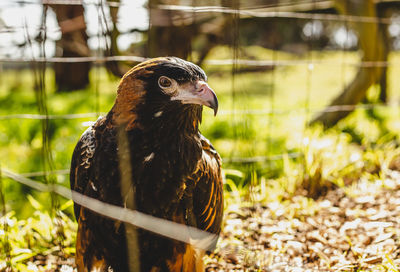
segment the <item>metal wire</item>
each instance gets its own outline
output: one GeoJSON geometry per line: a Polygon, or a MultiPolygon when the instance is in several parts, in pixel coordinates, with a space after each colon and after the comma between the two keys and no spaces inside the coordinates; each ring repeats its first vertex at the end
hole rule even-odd
{"type": "Polygon", "coordinates": [[[44,184],[22,176],[7,169],[3,169],[3,175],[11,179],[36,190],[44,192],[55,193],[67,199],[71,199],[76,203],[101,215],[156,233],[166,237],[187,243],[204,250],[210,250],[218,237],[217,235],[189,226],[180,224],[167,220],[151,216],[140,212],[136,210],[131,210],[106,203],[71,190],[65,187],[51,183],[49,184],[44,184]],[[196,239],[191,238],[196,236],[196,239]]]}
{"type": "MultiPolygon", "coordinates": [[[[59,115],[52,115],[30,114],[22,114],[0,115],[0,120],[23,119],[41,120],[45,119],[54,120],[60,120],[64,119],[68,120],[75,119],[98,118],[99,114],[95,112],[90,113],[67,114],[59,115]]],[[[348,111],[353,111],[358,109],[371,110],[369,109],[383,108],[400,109],[400,104],[359,104],[357,105],[340,105],[328,106],[324,108],[310,108],[311,113],[337,112],[348,111]]],[[[217,115],[230,115],[234,114],[243,115],[269,115],[273,114],[280,115],[285,115],[293,113],[297,113],[304,110],[300,109],[263,109],[259,110],[220,110],[217,115]]],[[[105,113],[100,113],[100,116],[107,114],[105,113]]]]}
{"type": "MultiPolygon", "coordinates": [[[[22,5],[43,5],[41,4],[48,5],[95,5],[97,6],[102,4],[98,2],[91,2],[80,0],[44,0],[36,2],[34,1],[16,0],[12,2],[11,4],[22,5]]],[[[106,4],[113,7],[116,7],[120,6],[120,3],[112,2],[108,3],[106,4]]],[[[7,3],[5,6],[9,6],[10,4],[11,3],[7,3]]],[[[0,6],[3,6],[3,5],[0,4],[0,6]]]]}
{"type": "Polygon", "coordinates": [[[324,21],[342,21],[347,20],[350,22],[375,23],[386,24],[390,24],[394,21],[390,18],[369,17],[363,16],[344,15],[330,14],[308,13],[276,11],[263,11],[262,8],[256,10],[250,9],[243,9],[239,10],[218,6],[211,6],[197,7],[178,5],[160,5],[156,8],[163,10],[169,10],[189,12],[206,13],[219,13],[232,14],[239,13],[240,16],[250,17],[267,18],[282,18],[303,19],[310,20],[312,19],[324,21]]]}
{"type": "Polygon", "coordinates": [[[31,58],[0,58],[0,62],[33,62],[60,63],[75,63],[84,62],[103,63],[109,61],[124,61],[141,62],[147,60],[148,58],[137,56],[95,56],[91,57],[60,57],[38,58],[33,59],[31,58]]]}
{"type": "Polygon", "coordinates": [[[67,120],[70,119],[78,119],[87,118],[98,117],[98,113],[79,113],[77,114],[73,114],[53,115],[31,114],[18,114],[2,115],[0,116],[0,120],[22,119],[45,120],[44,119],[60,120],[65,119],[67,120]]]}
{"type": "MultiPolygon", "coordinates": [[[[400,62],[390,61],[362,61],[358,62],[344,61],[346,62],[340,61],[318,60],[315,59],[311,61],[306,59],[302,60],[281,60],[277,61],[271,60],[258,60],[236,59],[238,60],[230,59],[225,59],[221,60],[205,60],[203,65],[222,66],[229,66],[235,63],[240,66],[265,67],[274,67],[297,66],[312,64],[317,65],[323,65],[340,66],[345,65],[357,67],[364,67],[368,68],[375,67],[379,67],[400,66],[400,62]]],[[[102,56],[80,57],[60,57],[38,58],[33,59],[25,57],[21,58],[14,58],[6,57],[0,58],[0,62],[21,63],[32,62],[61,63],[68,63],[91,62],[98,64],[107,62],[120,61],[140,62],[148,60],[149,58],[138,56],[120,55],[122,56],[102,56]]]]}
{"type": "MultiPolygon", "coordinates": [[[[237,13],[241,16],[245,16],[269,18],[287,18],[306,19],[308,20],[313,19],[327,21],[342,21],[346,20],[350,22],[376,23],[387,24],[391,24],[393,21],[389,18],[384,18],[348,15],[324,14],[312,13],[314,14],[285,11],[271,11],[271,8],[281,8],[285,6],[290,6],[302,10],[301,5],[307,7],[314,6],[317,8],[322,8],[333,7],[328,3],[332,1],[306,1],[308,2],[299,3],[299,5],[294,5],[297,3],[291,3],[279,5],[273,5],[269,4],[265,5],[258,5],[257,7],[236,9],[234,8],[229,8],[218,6],[195,6],[197,7],[181,5],[157,5],[150,8],[154,8],[162,10],[169,10],[196,13],[222,13],[233,14],[237,13]]],[[[39,5],[43,4],[50,5],[93,5],[100,6],[106,4],[112,7],[118,7],[124,4],[117,2],[109,2],[105,3],[99,2],[88,2],[80,0],[43,0],[42,3],[30,1],[15,1],[16,4],[24,5],[39,5]]],[[[378,0],[374,3],[378,3],[389,2],[383,0],[378,0]]]]}
{"type": "Polygon", "coordinates": [[[69,169],[65,169],[61,170],[53,170],[49,173],[50,172],[41,171],[35,172],[23,173],[19,174],[20,176],[27,177],[37,177],[44,176],[48,174],[55,175],[67,175],[71,172],[70,171],[69,169]]]}
{"type": "MultiPolygon", "coordinates": [[[[12,249],[9,240],[8,232],[9,230],[9,225],[6,220],[4,220],[1,225],[4,233],[3,234],[1,241],[3,249],[4,249],[6,266],[3,271],[12,271],[12,269],[10,265],[11,263],[11,251],[12,249]]],[[[7,214],[6,199],[4,189],[3,178],[3,174],[2,169],[0,164],[0,195],[1,213],[1,217],[5,218],[7,214]]]]}

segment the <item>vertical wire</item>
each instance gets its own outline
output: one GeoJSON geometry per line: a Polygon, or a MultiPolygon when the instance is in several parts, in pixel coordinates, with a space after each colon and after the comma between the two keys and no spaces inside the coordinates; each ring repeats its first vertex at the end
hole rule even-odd
{"type": "Polygon", "coordinates": [[[346,58],[346,45],[348,44],[349,40],[349,33],[348,20],[346,19],[344,19],[344,25],[346,33],[346,37],[345,41],[342,46],[342,50],[341,67],[341,84],[343,89],[347,88],[346,87],[346,78],[345,80],[346,64],[345,60],[346,58]]]}
{"type": "MultiPolygon", "coordinates": [[[[197,15],[195,11],[194,10],[198,5],[197,0],[192,0],[191,2],[193,10],[192,14],[191,12],[192,22],[192,28],[197,28],[197,15]]],[[[193,40],[194,40],[192,36],[190,38],[190,52],[188,56],[188,60],[194,62],[195,60],[193,58],[193,40]]],[[[197,59],[196,61],[198,61],[197,59]]]]}
{"type": "Polygon", "coordinates": [[[95,71],[94,90],[95,100],[94,107],[94,111],[95,111],[97,118],[100,114],[100,92],[99,88],[100,88],[101,69],[100,65],[95,64],[97,65],[94,67],[95,71]]]}
{"type": "MultiPolygon", "coordinates": [[[[108,49],[107,43],[108,45],[107,34],[110,32],[105,33],[104,30],[102,22],[107,20],[105,17],[105,13],[102,7],[103,3],[103,0],[99,0],[99,4],[97,7],[98,22],[98,26],[99,28],[97,33],[98,45],[97,56],[99,57],[104,56],[104,52],[102,55],[101,44],[102,37],[104,39],[106,48],[105,50],[109,50],[108,49]]],[[[95,103],[94,108],[95,106],[96,115],[99,116],[100,114],[100,90],[99,92],[100,85],[101,69],[106,67],[103,65],[97,64],[95,68],[96,74],[96,79],[94,88],[95,96],[95,103]]]]}
{"type": "MultiPolygon", "coordinates": [[[[269,137],[269,144],[268,149],[272,151],[272,154],[269,150],[267,154],[272,157],[274,153],[273,145],[274,141],[272,130],[273,132],[273,128],[275,116],[275,109],[276,109],[275,105],[277,82],[277,73],[276,69],[280,67],[276,65],[279,61],[278,56],[278,46],[274,47],[272,53],[272,66],[271,83],[270,106],[269,122],[268,126],[269,134],[268,139],[269,137]]],[[[276,164],[277,163],[272,160],[268,160],[268,166],[269,170],[273,173],[274,171],[274,164],[276,164]]],[[[272,41],[274,45],[276,42],[276,36],[272,36],[274,37],[272,41]]],[[[280,6],[278,6],[276,11],[279,12],[280,10],[280,6]]],[[[279,150],[279,154],[282,154],[284,151],[279,150]]],[[[282,116],[279,117],[282,118],[282,116]]]]}
{"type": "MultiPolygon", "coordinates": [[[[343,21],[346,33],[346,37],[344,42],[342,46],[341,63],[341,76],[340,74],[341,80],[341,86],[342,90],[345,90],[346,86],[346,72],[347,68],[346,61],[347,52],[346,48],[349,43],[349,22],[347,18],[344,18],[343,21]]],[[[335,150],[337,150],[338,146],[340,143],[340,134],[338,138],[337,136],[334,145],[335,143],[335,150]]]]}
{"type": "Polygon", "coordinates": [[[234,146],[232,150],[232,153],[236,152],[238,144],[238,140],[237,121],[237,117],[235,112],[236,104],[236,76],[238,68],[239,48],[238,49],[239,43],[239,23],[240,15],[238,11],[238,7],[237,6],[238,0],[234,0],[232,4],[235,11],[231,16],[232,30],[232,58],[233,60],[231,70],[231,106],[232,118],[233,128],[234,142],[234,146]]]}
{"type": "MultiPolygon", "coordinates": [[[[40,69],[40,82],[41,80],[40,89],[40,95],[42,102],[43,112],[46,116],[42,123],[42,135],[43,149],[45,162],[44,165],[48,169],[44,168],[46,183],[53,185],[56,183],[56,177],[54,174],[54,162],[52,154],[51,142],[50,133],[50,121],[48,117],[47,95],[46,90],[46,62],[42,62],[40,69]]],[[[57,244],[60,248],[61,252],[63,251],[64,237],[64,232],[63,221],[60,213],[59,212],[59,200],[57,195],[53,192],[51,192],[51,198],[52,214],[57,234],[56,239],[57,244]]],[[[42,38],[40,43],[41,57],[46,60],[46,54],[47,26],[46,24],[47,20],[47,14],[48,6],[43,4],[42,16],[41,29],[41,36],[42,38]]]]}
{"type": "Polygon", "coordinates": [[[111,45],[109,45],[109,42],[112,42],[108,40],[108,36],[110,32],[108,25],[107,20],[105,13],[103,0],[100,0],[98,7],[99,18],[102,19],[103,19],[104,24],[104,28],[102,23],[101,25],[101,29],[104,36],[105,44],[105,48],[106,52],[110,52],[111,48],[111,45]]]}
{"type": "MultiPolygon", "coordinates": [[[[384,103],[382,104],[387,104],[387,98],[388,92],[387,94],[388,89],[387,78],[387,73],[388,67],[386,66],[383,66],[379,67],[375,67],[377,70],[377,68],[381,69],[379,81],[378,79],[376,85],[377,90],[378,102],[379,104],[384,103]],[[381,99],[383,92],[382,85],[384,79],[386,83],[385,89],[386,95],[385,101],[381,99]],[[383,78],[386,76],[386,79],[383,78]]],[[[384,12],[380,15],[376,10],[376,15],[379,19],[377,23],[378,24],[378,28],[377,35],[379,35],[381,39],[386,39],[387,33],[386,35],[387,27],[389,26],[384,25],[381,19],[387,18],[386,17],[386,13],[384,12]]],[[[388,63],[388,57],[385,57],[385,56],[389,50],[390,45],[385,44],[381,49],[381,55],[378,61],[388,63]]]]}
{"type": "MultiPolygon", "coordinates": [[[[305,114],[301,145],[304,153],[303,162],[304,160],[302,173],[303,175],[302,179],[303,185],[306,179],[307,179],[306,187],[307,185],[309,193],[315,193],[309,191],[313,189],[309,186],[314,186],[309,182],[311,182],[310,177],[308,177],[309,173],[307,173],[310,166],[308,164],[308,156],[309,148],[306,144],[304,139],[308,128],[308,124],[311,112],[310,107],[310,103],[312,83],[312,75],[314,67],[313,60],[313,46],[314,30],[314,26],[315,18],[312,18],[311,21],[311,32],[310,37],[308,41],[308,49],[307,68],[306,83],[305,88],[306,86],[306,93],[304,105],[305,109],[305,114]]],[[[315,9],[316,0],[313,0],[313,9],[315,9]]],[[[312,17],[315,17],[314,12],[312,17]]]]}
{"type": "MultiPolygon", "coordinates": [[[[95,77],[94,84],[94,92],[95,98],[94,109],[97,117],[99,115],[100,107],[99,95],[100,75],[100,64],[98,63],[94,63],[94,73],[95,77]]],[[[99,10],[97,10],[98,20],[98,28],[99,28],[97,32],[97,45],[98,47],[96,51],[96,57],[101,57],[100,51],[101,45],[101,41],[100,43],[101,37],[100,29],[101,20],[99,10]]]]}
{"type": "Polygon", "coordinates": [[[6,266],[4,271],[12,271],[11,258],[11,246],[9,242],[9,236],[8,238],[9,229],[7,217],[7,210],[5,197],[3,180],[2,177],[1,164],[0,167],[0,197],[1,213],[0,220],[2,217],[2,225],[4,233],[4,239],[2,239],[2,246],[4,250],[4,251],[6,266]]]}
{"type": "MultiPolygon", "coordinates": [[[[42,155],[44,162],[44,167],[45,177],[46,183],[51,182],[51,177],[49,177],[49,173],[52,169],[52,162],[49,138],[49,128],[48,109],[47,103],[46,82],[45,83],[46,76],[46,62],[42,62],[38,64],[39,68],[38,76],[39,84],[37,91],[38,93],[37,99],[38,98],[39,107],[40,114],[46,115],[46,117],[42,122],[42,155]]],[[[40,57],[46,59],[45,43],[47,34],[46,29],[47,6],[43,5],[42,16],[42,20],[40,29],[40,33],[41,39],[39,45],[40,53],[40,57]]],[[[52,208],[54,208],[55,201],[52,194],[51,203],[52,201],[52,208]]]]}
{"type": "MultiPolygon", "coordinates": [[[[312,84],[312,79],[314,67],[313,58],[313,53],[314,45],[313,47],[314,32],[314,28],[315,18],[311,18],[311,33],[308,45],[308,54],[307,67],[306,86],[306,90],[305,105],[304,103],[305,109],[305,116],[304,129],[306,130],[308,126],[308,124],[310,117],[311,112],[310,105],[311,94],[312,84]]],[[[314,5],[313,9],[315,9],[315,2],[317,0],[313,0],[313,5],[314,5]]],[[[314,13],[312,17],[316,16],[314,15],[314,13]]]]}
{"type": "MultiPolygon", "coordinates": [[[[378,45],[377,39],[383,39],[383,35],[381,23],[381,18],[380,18],[376,8],[376,4],[374,4],[375,8],[375,16],[377,16],[379,20],[375,23],[376,25],[376,36],[374,40],[375,54],[376,58],[375,59],[374,57],[375,61],[382,62],[384,61],[383,56],[384,51],[382,50],[386,50],[383,47],[378,45]]],[[[373,104],[377,104],[381,102],[379,102],[379,98],[381,90],[382,85],[381,84],[384,71],[385,67],[379,67],[376,63],[373,68],[375,71],[373,72],[374,78],[372,89],[373,88],[375,89],[375,93],[378,97],[378,100],[373,100],[373,104]],[[379,73],[376,72],[379,71],[379,73]]],[[[371,110],[372,115],[375,119],[376,113],[376,107],[372,107],[371,110]]]]}
{"type": "MultiPolygon", "coordinates": [[[[273,122],[275,115],[275,102],[276,74],[276,70],[277,66],[276,65],[278,58],[277,52],[278,48],[275,48],[275,44],[276,40],[274,35],[273,37],[271,50],[272,48],[272,68],[270,80],[271,87],[270,92],[270,110],[268,115],[267,116],[267,152],[268,156],[272,155],[271,151],[273,150],[273,145],[272,132],[273,122]]],[[[267,160],[267,166],[269,170],[272,170],[273,166],[273,161],[271,160],[267,160]]],[[[273,12],[272,18],[276,18],[275,16],[279,10],[279,5],[273,12]]]]}
{"type": "MultiPolygon", "coordinates": [[[[370,23],[366,23],[372,27],[375,27],[375,37],[373,40],[373,46],[372,44],[373,52],[373,60],[372,58],[373,63],[374,64],[367,68],[371,74],[372,78],[371,84],[367,90],[366,89],[364,97],[361,103],[364,104],[376,104],[376,101],[372,100],[371,103],[368,98],[368,94],[369,90],[374,90],[378,91],[377,80],[378,80],[377,75],[377,68],[382,69],[374,62],[378,61],[382,61],[382,60],[379,53],[379,46],[377,42],[378,37],[380,32],[379,26],[380,20],[377,21],[379,22],[370,23]],[[371,25],[374,24],[376,25],[371,25]]],[[[363,110],[363,114],[367,115],[368,120],[369,119],[374,118],[375,120],[375,107],[373,106],[372,108],[366,109],[363,110]]],[[[375,16],[379,16],[378,15],[375,9],[375,16]]],[[[370,61],[372,60],[368,60],[366,61],[370,61]]]]}
{"type": "Polygon", "coordinates": [[[148,22],[147,39],[146,50],[145,57],[150,57],[152,54],[152,48],[150,43],[152,42],[151,33],[152,23],[151,25],[152,18],[152,14],[151,10],[153,6],[153,4],[152,4],[154,0],[148,0],[147,2],[148,18],[148,22]]]}

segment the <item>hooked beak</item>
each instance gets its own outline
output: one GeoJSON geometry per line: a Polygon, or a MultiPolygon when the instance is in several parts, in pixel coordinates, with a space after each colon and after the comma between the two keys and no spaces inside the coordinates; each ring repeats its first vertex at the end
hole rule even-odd
{"type": "Polygon", "coordinates": [[[177,95],[171,98],[171,100],[180,100],[184,104],[197,104],[206,106],[214,110],[214,116],[216,116],[218,109],[218,101],[217,97],[215,93],[209,86],[206,82],[202,81],[197,81],[193,86],[189,88],[182,86],[177,95]]]}
{"type": "Polygon", "coordinates": [[[197,92],[198,96],[203,103],[202,104],[214,110],[214,116],[216,116],[218,109],[218,101],[217,97],[215,93],[209,86],[206,82],[202,81],[198,82],[199,87],[197,88],[197,92]]]}

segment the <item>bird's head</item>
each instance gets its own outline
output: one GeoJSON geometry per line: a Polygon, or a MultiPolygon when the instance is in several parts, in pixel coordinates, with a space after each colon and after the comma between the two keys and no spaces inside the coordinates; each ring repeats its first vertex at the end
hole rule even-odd
{"type": "Polygon", "coordinates": [[[195,111],[200,113],[203,105],[209,107],[214,110],[214,115],[216,115],[218,108],[218,101],[216,95],[207,83],[207,77],[203,70],[198,66],[190,62],[174,57],[162,57],[148,60],[137,65],[124,75],[119,85],[117,99],[113,109],[115,117],[121,121],[125,121],[130,127],[134,126],[133,121],[138,119],[138,114],[150,116],[156,118],[167,112],[177,112],[181,111],[183,115],[189,111],[195,111]]]}

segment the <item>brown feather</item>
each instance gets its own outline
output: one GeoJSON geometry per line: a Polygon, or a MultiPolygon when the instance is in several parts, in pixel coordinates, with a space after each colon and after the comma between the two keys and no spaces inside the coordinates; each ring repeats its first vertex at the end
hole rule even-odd
{"type": "Polygon", "coordinates": [[[133,72],[128,73],[122,78],[119,86],[115,104],[112,110],[113,114],[113,123],[118,126],[122,125],[126,126],[126,130],[130,130],[138,126],[137,119],[137,115],[135,112],[137,105],[142,101],[143,97],[146,92],[143,87],[144,85],[142,81],[132,78],[132,74],[133,72]]]}

